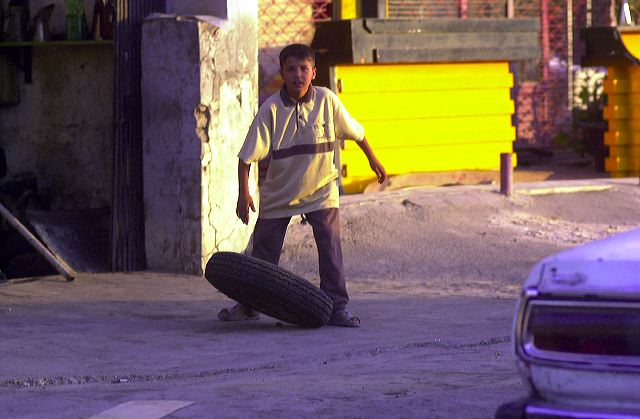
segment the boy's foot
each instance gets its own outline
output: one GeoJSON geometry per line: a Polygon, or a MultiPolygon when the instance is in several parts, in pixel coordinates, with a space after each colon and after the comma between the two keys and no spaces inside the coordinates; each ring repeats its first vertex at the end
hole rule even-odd
{"type": "Polygon", "coordinates": [[[355,316],[351,316],[347,311],[341,310],[343,311],[338,311],[333,313],[331,317],[327,323],[329,325],[344,327],[360,327],[360,319],[355,316]]]}
{"type": "Polygon", "coordinates": [[[259,313],[253,309],[244,306],[240,304],[237,304],[230,309],[225,308],[221,310],[218,314],[218,319],[225,321],[236,321],[257,320],[260,318],[259,313]]]}

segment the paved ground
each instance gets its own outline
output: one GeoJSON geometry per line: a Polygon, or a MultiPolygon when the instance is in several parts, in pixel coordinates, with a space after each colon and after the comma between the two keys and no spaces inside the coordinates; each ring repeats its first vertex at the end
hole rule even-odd
{"type": "MultiPolygon", "coordinates": [[[[83,274],[71,284],[58,277],[16,280],[0,286],[0,417],[90,417],[117,407],[110,417],[159,417],[179,407],[158,402],[179,401],[192,403],[173,412],[170,417],[491,417],[498,404],[524,395],[525,389],[518,376],[511,353],[510,325],[519,285],[536,260],[564,248],[640,226],[640,190],[637,179],[616,180],[596,179],[578,182],[565,181],[520,185],[517,195],[509,199],[496,193],[496,185],[400,190],[345,198],[342,211],[343,242],[352,300],[349,308],[364,319],[360,329],[326,327],[308,331],[267,318],[246,324],[217,322],[216,311],[230,303],[202,278],[152,273],[108,274],[83,274]]],[[[317,282],[314,248],[308,227],[292,223],[283,254],[283,265],[317,282]]]]}
{"type": "Polygon", "coordinates": [[[509,356],[509,327],[513,301],[471,298],[408,298],[397,295],[357,293],[352,306],[367,323],[357,331],[326,327],[318,330],[303,330],[293,326],[278,327],[272,318],[246,324],[228,324],[213,320],[221,303],[209,286],[196,279],[179,279],[163,276],[80,277],[77,284],[69,285],[59,282],[37,283],[17,291],[2,289],[3,298],[19,299],[22,293],[47,295],[56,302],[17,305],[3,315],[3,362],[0,398],[4,417],[87,417],[127,401],[156,399],[193,401],[193,405],[175,413],[173,417],[291,417],[310,416],[349,417],[418,417],[431,416],[486,417],[500,401],[517,396],[523,391],[509,356]],[[161,298],[145,297],[147,286],[172,288],[161,298]],[[67,290],[67,296],[60,295],[60,288],[81,287],[83,291],[67,290]],[[105,288],[119,292],[108,292],[110,298],[90,298],[103,294],[105,288]]]}

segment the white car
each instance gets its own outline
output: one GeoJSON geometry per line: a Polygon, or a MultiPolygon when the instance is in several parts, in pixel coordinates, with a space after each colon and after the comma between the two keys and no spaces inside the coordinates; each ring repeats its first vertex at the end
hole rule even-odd
{"type": "Polygon", "coordinates": [[[640,228],[558,253],[539,262],[530,273],[518,302],[514,324],[513,338],[519,371],[530,389],[529,397],[502,405],[496,411],[495,418],[538,417],[620,418],[640,418],[640,228]]]}

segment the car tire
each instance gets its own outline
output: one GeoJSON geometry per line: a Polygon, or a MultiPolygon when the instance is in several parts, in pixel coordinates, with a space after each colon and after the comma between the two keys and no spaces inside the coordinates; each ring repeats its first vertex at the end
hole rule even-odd
{"type": "Polygon", "coordinates": [[[331,299],[326,293],[307,280],[289,271],[275,265],[250,256],[232,252],[216,252],[208,261],[205,272],[205,278],[217,289],[228,297],[260,312],[277,319],[304,327],[315,328],[325,325],[332,314],[333,306],[331,299]]]}

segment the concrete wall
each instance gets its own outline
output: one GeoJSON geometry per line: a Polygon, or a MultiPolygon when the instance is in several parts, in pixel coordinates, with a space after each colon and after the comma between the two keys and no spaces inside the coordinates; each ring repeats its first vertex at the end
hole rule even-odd
{"type": "MultiPolygon", "coordinates": [[[[227,1],[213,0],[165,0],[166,9],[166,13],[170,14],[185,15],[206,15],[215,16],[219,18],[225,19],[229,18],[227,1]]],[[[235,7],[232,4],[231,7],[235,7]]]]}
{"type": "Polygon", "coordinates": [[[19,73],[20,93],[20,105],[0,107],[0,146],[4,148],[7,155],[9,176],[26,171],[35,171],[40,188],[49,194],[53,208],[75,209],[110,206],[112,192],[113,96],[113,50],[111,46],[51,46],[33,48],[33,82],[25,85],[23,74],[19,73]]]}
{"type": "MultiPolygon", "coordinates": [[[[229,20],[211,18],[207,21],[192,18],[168,17],[148,20],[144,23],[142,43],[143,147],[147,262],[150,270],[201,274],[212,253],[221,250],[242,251],[247,245],[253,226],[244,226],[235,216],[237,193],[237,155],[257,108],[257,1],[244,0],[241,7],[227,7],[229,20]]],[[[252,195],[257,198],[255,170],[251,179],[252,195]]]]}

